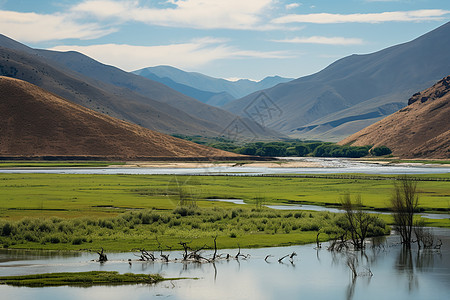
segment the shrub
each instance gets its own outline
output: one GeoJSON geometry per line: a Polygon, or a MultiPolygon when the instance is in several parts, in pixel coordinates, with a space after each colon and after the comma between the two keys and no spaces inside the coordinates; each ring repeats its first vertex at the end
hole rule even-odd
{"type": "Polygon", "coordinates": [[[296,212],[294,215],[294,218],[302,218],[303,216],[304,215],[300,212],[296,212]]]}
{"type": "Polygon", "coordinates": [[[60,239],[58,236],[53,236],[49,237],[49,242],[55,244],[60,243],[61,240],[60,239]]]}
{"type": "Polygon", "coordinates": [[[74,238],[72,241],[72,244],[75,245],[80,245],[84,242],[87,242],[86,238],[76,237],[78,238],[74,238]]]}
{"type": "Polygon", "coordinates": [[[1,233],[2,236],[10,236],[12,232],[13,227],[12,226],[10,223],[5,223],[3,226],[1,233]]]}
{"type": "Polygon", "coordinates": [[[383,146],[376,147],[372,149],[371,149],[370,153],[373,155],[378,156],[388,155],[392,153],[391,149],[390,149],[386,146],[383,145],[383,146]]]}
{"type": "Polygon", "coordinates": [[[186,217],[184,216],[195,215],[196,213],[196,212],[194,208],[189,208],[184,206],[180,206],[180,207],[175,208],[173,212],[175,214],[179,214],[181,216],[186,217]]]}
{"type": "Polygon", "coordinates": [[[34,234],[29,233],[31,232],[27,232],[26,234],[25,232],[24,238],[25,240],[30,242],[34,242],[38,241],[36,235],[34,234]]]}

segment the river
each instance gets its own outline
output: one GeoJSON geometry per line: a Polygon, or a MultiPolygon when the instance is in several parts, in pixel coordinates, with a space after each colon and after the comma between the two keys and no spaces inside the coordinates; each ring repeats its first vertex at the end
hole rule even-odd
{"type": "Polygon", "coordinates": [[[228,165],[221,165],[215,166],[210,163],[201,162],[195,163],[188,163],[194,167],[181,168],[147,167],[139,167],[127,168],[126,166],[120,167],[96,168],[28,168],[0,169],[0,173],[39,173],[62,174],[121,174],[164,175],[213,175],[217,174],[224,175],[253,175],[286,174],[327,174],[350,173],[388,175],[411,174],[443,174],[450,173],[450,166],[435,165],[401,164],[383,164],[371,162],[365,162],[348,159],[332,158],[290,158],[286,161],[297,161],[315,165],[312,167],[256,167],[251,164],[247,165],[236,164],[232,166],[228,165]]]}
{"type": "MultiPolygon", "coordinates": [[[[419,250],[413,247],[412,251],[406,251],[398,244],[399,238],[394,235],[368,244],[364,256],[359,252],[331,252],[326,249],[328,243],[324,243],[322,249],[315,249],[315,245],[252,249],[241,249],[241,253],[251,255],[248,259],[238,259],[222,260],[215,263],[184,263],[180,261],[181,251],[170,252],[170,257],[179,259],[168,263],[133,261],[130,266],[127,260],[137,258],[131,253],[108,253],[109,261],[103,264],[93,261],[98,255],[86,253],[67,254],[5,250],[0,251],[0,275],[29,274],[48,272],[101,270],[150,274],[159,273],[167,277],[183,277],[200,278],[164,282],[153,285],[121,286],[111,287],[104,286],[87,288],[65,287],[43,288],[18,288],[6,286],[0,286],[1,299],[40,299],[44,300],[65,299],[213,299],[375,299],[413,300],[418,299],[447,299],[450,292],[450,229],[432,229],[443,242],[441,249],[419,250]],[[357,259],[357,277],[353,280],[347,264],[349,257],[357,259]],[[278,259],[295,251],[297,256],[290,262],[288,257],[279,264],[278,259]],[[272,255],[265,261],[266,255],[272,255]]],[[[219,250],[233,256],[237,253],[237,249],[219,250]]],[[[211,256],[212,252],[204,252],[204,256],[211,256]]]]}
{"type": "MultiPolygon", "coordinates": [[[[266,207],[277,210],[292,210],[315,211],[324,211],[334,213],[342,213],[345,211],[338,208],[322,206],[314,205],[310,205],[302,204],[304,205],[294,204],[288,205],[263,205],[266,207]]],[[[450,214],[440,214],[422,213],[418,213],[421,217],[432,219],[450,219],[450,214]]],[[[240,205],[246,205],[243,199],[208,199],[208,201],[213,201],[226,202],[235,204],[240,205]]],[[[366,212],[376,214],[392,214],[389,212],[383,212],[366,210],[366,212]]]]}

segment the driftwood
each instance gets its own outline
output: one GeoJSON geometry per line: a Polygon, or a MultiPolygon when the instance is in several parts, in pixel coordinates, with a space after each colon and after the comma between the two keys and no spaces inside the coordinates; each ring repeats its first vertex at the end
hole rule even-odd
{"type": "MultiPolygon", "coordinates": [[[[171,254],[165,255],[163,253],[161,243],[159,242],[158,237],[155,237],[156,240],[158,244],[158,248],[160,251],[160,256],[165,262],[169,262],[169,255],[171,254]]],[[[169,249],[171,249],[170,247],[169,249]]]]}
{"type": "Polygon", "coordinates": [[[319,238],[320,232],[318,232],[316,238],[316,244],[318,249],[322,248],[321,247],[321,243],[319,242],[319,238]]]}
{"type": "Polygon", "coordinates": [[[297,256],[298,255],[294,252],[291,252],[293,253],[284,256],[279,259],[278,260],[279,263],[282,263],[282,260],[287,257],[291,258],[290,259],[291,264],[293,261],[293,257],[297,256]]]}
{"type": "Polygon", "coordinates": [[[246,254],[241,254],[241,250],[239,245],[238,243],[238,248],[239,250],[235,257],[235,259],[237,259],[238,261],[239,257],[242,257],[244,259],[248,259],[250,256],[250,254],[244,255],[246,254]]]}
{"type": "Polygon", "coordinates": [[[162,254],[162,251],[160,255],[162,257],[165,262],[169,262],[169,255],[171,254],[166,255],[162,254]]]}
{"type": "Polygon", "coordinates": [[[104,250],[105,249],[101,248],[101,252],[97,251],[97,253],[99,256],[98,262],[99,261],[101,263],[106,262],[108,260],[107,256],[104,252],[104,250]]]}
{"type": "Polygon", "coordinates": [[[216,255],[217,251],[217,247],[214,254],[214,258],[211,260],[204,257],[198,253],[208,247],[205,245],[202,247],[196,250],[192,250],[188,245],[188,243],[184,242],[180,242],[179,244],[183,246],[184,252],[183,257],[183,261],[193,260],[194,261],[199,262],[202,260],[204,260],[210,262],[214,260],[215,260],[216,255]],[[188,253],[188,251],[189,250],[192,252],[188,253]]]}
{"type": "Polygon", "coordinates": [[[345,239],[346,234],[345,233],[342,235],[334,239],[330,242],[330,246],[327,249],[327,250],[332,251],[342,251],[343,249],[347,249],[350,247],[347,245],[347,241],[345,239]]]}
{"type": "Polygon", "coordinates": [[[144,249],[135,249],[141,252],[141,254],[139,255],[134,254],[141,259],[138,260],[143,261],[155,261],[156,258],[155,257],[153,253],[150,253],[144,249]]]}
{"type": "Polygon", "coordinates": [[[214,261],[216,259],[217,255],[217,244],[216,242],[217,238],[217,234],[214,238],[214,251],[215,249],[214,254],[212,260],[214,261]]]}

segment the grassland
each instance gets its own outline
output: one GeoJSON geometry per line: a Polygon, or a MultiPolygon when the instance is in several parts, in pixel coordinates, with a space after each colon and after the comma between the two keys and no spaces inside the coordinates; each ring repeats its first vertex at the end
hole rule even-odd
{"type": "MultiPolygon", "coordinates": [[[[235,207],[231,204],[207,201],[204,199],[241,199],[253,206],[257,199],[263,198],[266,204],[288,204],[296,203],[338,206],[340,196],[349,193],[355,195],[360,193],[365,209],[374,209],[385,210],[389,205],[389,201],[393,188],[394,180],[385,178],[389,176],[358,175],[358,179],[338,177],[334,178],[317,176],[317,178],[206,176],[135,175],[98,175],[48,174],[0,174],[0,216],[4,219],[19,219],[25,216],[45,216],[68,217],[91,216],[113,216],[131,209],[158,209],[173,210],[178,204],[180,191],[196,199],[198,207],[213,207],[218,206],[226,208],[235,207]]],[[[450,181],[418,181],[418,188],[420,195],[420,209],[429,212],[448,212],[450,207],[450,181]]],[[[418,179],[432,179],[449,178],[450,175],[442,174],[438,175],[416,175],[418,179]]]]}
{"type": "MultiPolygon", "coordinates": [[[[276,246],[314,242],[318,231],[322,240],[332,237],[338,231],[339,215],[322,212],[275,211],[261,207],[261,204],[280,204],[299,203],[338,206],[340,197],[348,193],[355,195],[360,194],[365,209],[385,210],[389,205],[389,199],[393,189],[394,180],[387,176],[359,175],[354,178],[345,178],[329,176],[316,178],[211,176],[123,175],[0,174],[0,225],[1,231],[0,242],[4,247],[17,248],[79,250],[104,248],[110,251],[128,251],[134,248],[160,249],[180,249],[179,241],[189,241],[192,247],[207,245],[211,246],[216,235],[219,248],[276,246]],[[237,205],[229,203],[208,201],[208,199],[242,199],[249,205],[237,205]],[[179,207],[180,201],[185,203],[185,207],[179,207]],[[5,230],[6,223],[10,228],[5,230]]],[[[448,213],[450,205],[450,181],[418,181],[420,196],[420,208],[425,211],[448,213]]],[[[414,176],[423,180],[449,179],[449,175],[414,176]]],[[[428,224],[450,227],[449,220],[427,220],[428,224]]],[[[383,234],[384,225],[380,223],[373,227],[374,234],[383,234]]],[[[391,222],[390,216],[382,216],[387,223],[391,222]]]]}

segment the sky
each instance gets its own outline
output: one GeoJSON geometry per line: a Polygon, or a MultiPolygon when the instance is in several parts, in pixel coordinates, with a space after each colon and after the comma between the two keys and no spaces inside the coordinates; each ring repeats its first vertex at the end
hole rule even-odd
{"type": "Polygon", "coordinates": [[[64,0],[0,0],[0,33],[34,48],[64,51],[72,50],[81,52],[101,62],[129,71],[157,65],[168,65],[188,71],[199,72],[210,76],[234,80],[242,78],[258,80],[275,75],[292,78],[296,78],[315,73],[335,61],[348,55],[369,53],[412,40],[450,21],[450,0],[324,0],[317,1],[269,0],[64,0]]]}

